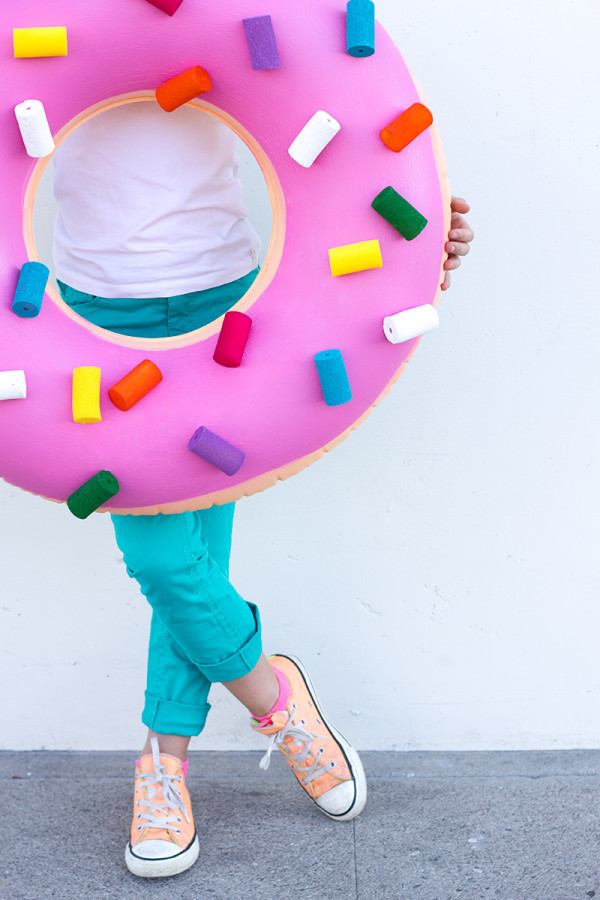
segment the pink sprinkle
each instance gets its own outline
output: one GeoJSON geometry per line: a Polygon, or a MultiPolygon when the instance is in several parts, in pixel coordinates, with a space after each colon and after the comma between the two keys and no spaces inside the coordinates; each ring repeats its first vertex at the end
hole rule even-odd
{"type": "Polygon", "coordinates": [[[154,6],[171,16],[177,11],[183,0],[147,0],[154,6]]]}

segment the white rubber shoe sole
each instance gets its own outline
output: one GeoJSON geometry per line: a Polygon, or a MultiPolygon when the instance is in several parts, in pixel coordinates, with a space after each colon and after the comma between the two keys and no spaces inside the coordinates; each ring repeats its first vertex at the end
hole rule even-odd
{"type": "MultiPolygon", "coordinates": [[[[147,850],[157,850],[157,856],[145,857],[137,855],[128,842],[125,853],[125,862],[129,871],[136,876],[146,878],[155,878],[172,876],[188,870],[197,860],[199,853],[199,841],[196,834],[191,844],[186,848],[173,856],[163,857],[159,855],[162,847],[146,847],[147,850]]],[[[147,844],[166,845],[166,841],[141,842],[147,844]]]]}

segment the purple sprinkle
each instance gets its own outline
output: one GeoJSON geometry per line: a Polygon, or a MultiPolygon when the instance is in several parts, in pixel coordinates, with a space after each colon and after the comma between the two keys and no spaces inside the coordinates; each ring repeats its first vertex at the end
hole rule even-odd
{"type": "Polygon", "coordinates": [[[251,18],[242,19],[250,54],[253,70],[259,70],[273,69],[280,66],[276,39],[270,14],[251,18]]]}
{"type": "Polygon", "coordinates": [[[205,427],[200,425],[188,443],[188,449],[226,474],[232,476],[237,473],[244,461],[246,455],[237,448],[205,427]]]}

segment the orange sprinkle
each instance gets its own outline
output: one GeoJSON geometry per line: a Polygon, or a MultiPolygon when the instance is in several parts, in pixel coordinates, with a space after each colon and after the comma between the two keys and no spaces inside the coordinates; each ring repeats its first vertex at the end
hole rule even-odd
{"type": "Polygon", "coordinates": [[[114,405],[126,412],[162,381],[163,375],[156,365],[149,360],[144,360],[126,375],[108,391],[109,396],[114,405]]]}
{"type": "Polygon", "coordinates": [[[427,107],[420,103],[415,103],[393,121],[380,132],[381,139],[388,148],[396,152],[401,151],[433,123],[433,116],[427,107]]]}
{"type": "Polygon", "coordinates": [[[170,112],[190,101],[196,97],[210,90],[212,85],[209,74],[200,66],[195,66],[159,86],[155,91],[157,101],[164,110],[170,112]]]}

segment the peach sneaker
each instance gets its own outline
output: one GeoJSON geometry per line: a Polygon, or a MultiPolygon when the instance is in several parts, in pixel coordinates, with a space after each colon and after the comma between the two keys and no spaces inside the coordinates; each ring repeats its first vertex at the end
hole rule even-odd
{"type": "Polygon", "coordinates": [[[291,689],[285,708],[274,711],[268,721],[251,718],[253,730],[270,737],[270,743],[260,765],[263,770],[268,768],[272,752],[276,748],[283,754],[301,786],[321,811],[333,819],[344,821],[350,820],[360,813],[366,803],[367,787],[363,768],[358,754],[345,738],[329,723],[322,711],[312,684],[300,661],[290,656],[277,655],[269,657],[270,664],[286,677],[291,689]]]}
{"type": "Polygon", "coordinates": [[[130,841],[126,848],[126,866],[135,875],[148,878],[175,875],[191,867],[198,857],[199,844],[194,825],[189,794],[184,781],[185,764],[177,758],[168,754],[159,753],[158,741],[154,736],[151,740],[152,753],[141,757],[136,763],[134,809],[130,841]]]}

